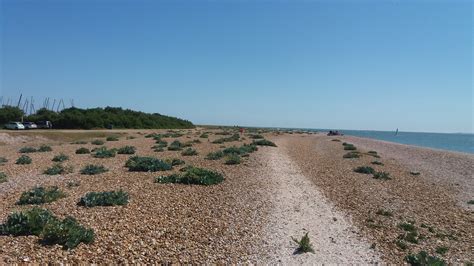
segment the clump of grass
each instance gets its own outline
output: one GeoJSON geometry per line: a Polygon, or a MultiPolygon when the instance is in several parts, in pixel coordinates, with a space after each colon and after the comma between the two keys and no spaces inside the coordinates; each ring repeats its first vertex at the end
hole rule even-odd
{"type": "Polygon", "coordinates": [[[393,215],[394,214],[390,211],[382,209],[378,209],[380,210],[377,210],[376,214],[379,215],[385,216],[388,217],[392,217],[393,215]]]}
{"type": "Polygon", "coordinates": [[[177,183],[186,184],[207,185],[211,185],[221,183],[224,179],[223,175],[217,172],[206,169],[189,166],[184,168],[183,169],[184,174],[174,174],[167,176],[160,176],[155,178],[155,183],[177,183]]]}
{"type": "Polygon", "coordinates": [[[295,252],[295,253],[299,254],[300,253],[305,253],[309,252],[314,253],[314,250],[311,243],[310,244],[310,239],[307,232],[305,235],[299,240],[295,238],[292,237],[292,239],[296,244],[297,242],[298,246],[295,252]]]}
{"type": "Polygon", "coordinates": [[[41,243],[48,245],[58,244],[63,246],[66,249],[71,249],[76,247],[81,243],[91,243],[94,239],[94,233],[92,229],[88,229],[79,224],[73,217],[67,217],[62,221],[54,216],[50,211],[38,208],[34,208],[26,211],[13,213],[8,216],[4,224],[0,225],[0,232],[3,234],[17,236],[35,235],[41,237],[42,239],[41,243]]]}
{"type": "Polygon", "coordinates": [[[278,146],[274,143],[270,141],[265,139],[260,139],[262,140],[256,140],[252,142],[253,145],[264,146],[269,146],[276,147],[278,146]]]}
{"type": "Polygon", "coordinates": [[[376,171],[371,167],[367,166],[362,166],[355,168],[353,171],[357,173],[368,174],[372,174],[376,171]]]}
{"type": "Polygon", "coordinates": [[[410,254],[405,257],[405,261],[409,264],[413,266],[429,265],[436,266],[446,265],[445,261],[437,257],[428,255],[429,254],[425,251],[421,251],[417,254],[410,254]]]}
{"type": "Polygon", "coordinates": [[[248,136],[252,139],[264,139],[264,136],[260,134],[251,134],[248,136]]]}
{"type": "Polygon", "coordinates": [[[66,194],[57,187],[53,186],[51,187],[36,187],[28,191],[22,193],[19,200],[17,204],[21,205],[32,204],[40,204],[49,203],[58,200],[58,199],[66,197],[66,194]]]}
{"type": "Polygon", "coordinates": [[[32,159],[29,156],[25,155],[21,155],[16,161],[15,163],[21,165],[30,164],[32,163],[32,159]]]}
{"type": "Polygon", "coordinates": [[[474,200],[470,200],[466,203],[468,204],[472,204],[470,205],[474,204],[474,200]]]}
{"type": "Polygon", "coordinates": [[[435,251],[437,251],[435,252],[441,255],[444,255],[449,249],[448,247],[444,246],[437,246],[435,251]]]}
{"type": "Polygon", "coordinates": [[[103,148],[97,149],[93,155],[93,157],[98,158],[110,158],[115,157],[116,153],[116,150],[114,149],[108,149],[104,147],[103,148]]]}
{"type": "Polygon", "coordinates": [[[209,137],[208,133],[204,133],[199,136],[201,138],[208,138],[209,137]]]}
{"type": "Polygon", "coordinates": [[[36,148],[27,146],[28,147],[24,147],[20,148],[19,152],[22,153],[32,153],[37,152],[37,149],[36,148]]]}
{"type": "Polygon", "coordinates": [[[191,148],[188,148],[183,151],[181,153],[182,156],[193,156],[198,154],[196,150],[191,148]]]}
{"type": "Polygon", "coordinates": [[[177,158],[168,158],[163,161],[172,166],[176,166],[185,164],[185,161],[177,158]]]}
{"type": "Polygon", "coordinates": [[[8,177],[7,176],[4,172],[0,172],[0,183],[3,183],[8,181],[8,177]]]}
{"type": "Polygon", "coordinates": [[[352,144],[346,144],[348,145],[344,145],[344,150],[357,150],[357,148],[352,144]]]}
{"type": "Polygon", "coordinates": [[[7,161],[9,160],[4,157],[0,157],[0,165],[5,164],[3,163],[9,162],[7,161]]]}
{"type": "Polygon", "coordinates": [[[376,172],[373,174],[373,178],[376,179],[387,180],[391,179],[390,174],[387,172],[376,172]]]}
{"type": "Polygon", "coordinates": [[[85,141],[75,141],[70,144],[83,144],[81,145],[86,144],[88,143],[85,141]]]}
{"type": "Polygon", "coordinates": [[[96,145],[103,145],[105,142],[103,140],[95,139],[97,140],[93,140],[91,143],[91,144],[96,145]]]}
{"type": "Polygon", "coordinates": [[[192,147],[194,142],[193,141],[189,141],[182,144],[184,145],[181,146],[186,147],[192,147]]]}
{"type": "Polygon", "coordinates": [[[108,169],[101,165],[97,165],[89,164],[90,165],[86,165],[83,169],[81,169],[80,173],[84,175],[94,175],[103,173],[108,171],[108,169]]]}
{"type": "Polygon", "coordinates": [[[72,168],[70,167],[66,167],[61,164],[57,163],[59,164],[54,164],[54,165],[46,169],[43,173],[47,175],[56,175],[68,173],[72,172],[72,168]]]}
{"type": "MultiPolygon", "coordinates": [[[[229,142],[238,141],[240,138],[239,134],[233,134],[232,136],[228,137],[220,138],[213,141],[212,143],[217,144],[221,144],[225,142],[229,142]]],[[[216,134],[217,136],[217,133],[216,134]]]]}
{"type": "Polygon", "coordinates": [[[178,140],[173,141],[168,147],[168,150],[173,151],[175,151],[182,150],[183,146],[183,144],[178,140]]]}
{"type": "Polygon", "coordinates": [[[129,158],[125,165],[129,170],[129,171],[142,172],[150,172],[163,171],[170,170],[172,169],[172,165],[168,164],[165,162],[156,158],[152,157],[146,157],[134,156],[130,158],[129,158]]]}
{"type": "Polygon", "coordinates": [[[416,176],[420,175],[420,172],[415,172],[411,171],[410,174],[414,176],[416,176]]]}
{"type": "Polygon", "coordinates": [[[106,139],[106,141],[117,141],[120,139],[116,136],[108,136],[106,139]]]}
{"type": "Polygon", "coordinates": [[[40,152],[48,152],[52,151],[52,150],[51,146],[47,145],[41,145],[37,151],[40,152]]]}
{"type": "Polygon", "coordinates": [[[350,152],[346,153],[344,156],[343,154],[343,158],[349,158],[347,159],[356,158],[360,158],[360,154],[357,152],[350,152]]]}
{"type": "Polygon", "coordinates": [[[404,230],[405,231],[411,232],[416,231],[416,229],[415,225],[411,222],[403,222],[398,224],[398,227],[404,230]]]}
{"type": "Polygon", "coordinates": [[[341,141],[338,139],[333,139],[330,141],[339,142],[341,141]]]}
{"type": "Polygon", "coordinates": [[[118,154],[135,154],[136,150],[137,149],[133,146],[126,146],[119,148],[117,151],[118,154]]]}
{"type": "Polygon", "coordinates": [[[225,154],[221,151],[217,151],[215,152],[211,152],[207,154],[206,159],[211,160],[217,160],[221,159],[224,155],[225,154]]]}
{"type": "Polygon", "coordinates": [[[239,156],[235,154],[231,154],[229,155],[228,155],[225,161],[225,164],[228,165],[235,165],[240,164],[241,161],[240,156],[239,156]]]}
{"type": "Polygon", "coordinates": [[[407,243],[400,239],[397,239],[395,242],[396,245],[402,250],[406,250],[408,246],[407,243]]]}
{"type": "Polygon", "coordinates": [[[121,190],[117,191],[95,192],[90,192],[80,199],[77,205],[88,207],[103,206],[107,206],[124,205],[128,204],[129,198],[128,193],[121,190]]]}
{"type": "Polygon", "coordinates": [[[382,162],[378,161],[372,161],[371,163],[375,165],[379,165],[383,166],[384,164],[382,162]]]}
{"type": "Polygon", "coordinates": [[[70,159],[69,158],[67,155],[66,155],[62,153],[60,154],[55,156],[52,160],[54,162],[62,162],[70,159]]]}
{"type": "Polygon", "coordinates": [[[82,147],[78,149],[74,152],[77,154],[89,154],[90,152],[90,150],[84,147],[82,147]]]}
{"type": "Polygon", "coordinates": [[[163,147],[161,148],[167,147],[168,143],[169,142],[162,140],[160,140],[155,143],[158,144],[153,147],[163,147]]]}

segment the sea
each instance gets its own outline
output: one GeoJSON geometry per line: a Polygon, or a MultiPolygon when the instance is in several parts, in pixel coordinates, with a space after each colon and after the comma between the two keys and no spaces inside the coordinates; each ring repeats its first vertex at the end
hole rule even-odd
{"type": "MultiPolygon", "coordinates": [[[[432,133],[410,132],[399,131],[396,135],[396,131],[381,131],[359,130],[338,130],[346,135],[368,138],[404,144],[437,149],[474,154],[474,134],[460,133],[432,133]]],[[[315,131],[329,131],[329,129],[318,129],[315,131]]]]}

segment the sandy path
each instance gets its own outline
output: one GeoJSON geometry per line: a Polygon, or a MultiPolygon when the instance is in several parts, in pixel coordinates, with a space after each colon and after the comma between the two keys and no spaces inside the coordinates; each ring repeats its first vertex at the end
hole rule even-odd
{"type": "Polygon", "coordinates": [[[381,260],[379,255],[370,247],[370,243],[362,239],[355,228],[351,224],[350,219],[340,212],[334,209],[333,205],[321,194],[317,188],[300,170],[292,161],[279,142],[279,148],[267,148],[262,158],[267,166],[266,175],[268,179],[268,194],[271,198],[272,207],[268,225],[265,231],[270,253],[265,263],[281,263],[285,265],[301,264],[350,263],[374,263],[381,260]],[[290,240],[292,236],[299,238],[308,231],[315,253],[310,253],[294,255],[296,244],[290,240]]]}

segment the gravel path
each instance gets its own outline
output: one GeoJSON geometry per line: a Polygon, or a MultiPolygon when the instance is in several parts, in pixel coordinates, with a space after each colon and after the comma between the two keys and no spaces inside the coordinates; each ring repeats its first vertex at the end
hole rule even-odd
{"type": "Polygon", "coordinates": [[[292,161],[283,148],[269,148],[263,155],[267,171],[266,175],[269,179],[266,187],[268,195],[273,206],[270,213],[269,221],[264,233],[268,242],[269,257],[265,259],[267,264],[281,263],[285,265],[301,264],[352,263],[374,263],[380,261],[379,255],[373,250],[368,242],[362,239],[355,228],[351,224],[350,219],[340,212],[334,209],[331,203],[319,192],[317,188],[300,170],[292,161]],[[308,231],[315,253],[294,254],[296,246],[291,237],[299,238],[308,231]]]}

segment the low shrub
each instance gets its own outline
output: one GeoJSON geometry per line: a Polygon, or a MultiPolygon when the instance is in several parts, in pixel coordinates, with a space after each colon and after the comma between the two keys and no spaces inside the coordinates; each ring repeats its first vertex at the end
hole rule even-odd
{"type": "Polygon", "coordinates": [[[398,224],[398,227],[404,230],[405,231],[412,232],[416,231],[416,228],[414,224],[409,222],[403,222],[398,224]]]}
{"type": "Polygon", "coordinates": [[[436,252],[437,253],[443,255],[449,250],[449,248],[445,246],[438,246],[438,248],[437,246],[435,250],[436,252]]]}
{"type": "Polygon", "coordinates": [[[202,143],[199,139],[195,139],[191,142],[197,144],[202,143]]]}
{"type": "Polygon", "coordinates": [[[357,173],[368,174],[373,174],[375,172],[373,168],[368,166],[362,166],[355,168],[353,171],[357,173]]]}
{"type": "Polygon", "coordinates": [[[90,164],[81,169],[80,173],[84,175],[94,175],[103,173],[108,171],[108,169],[101,165],[96,165],[90,164]]]}
{"type": "Polygon", "coordinates": [[[400,239],[397,239],[395,242],[395,243],[400,249],[405,250],[406,250],[408,246],[407,243],[400,239]]]}
{"type": "Polygon", "coordinates": [[[183,144],[178,140],[173,141],[168,147],[168,150],[173,151],[175,151],[182,150],[183,146],[183,144]]]}
{"type": "Polygon", "coordinates": [[[330,141],[339,142],[341,141],[338,139],[333,139],[330,141]]]}
{"type": "Polygon", "coordinates": [[[184,174],[174,174],[167,176],[160,176],[155,178],[155,182],[160,183],[177,183],[186,184],[207,185],[211,185],[221,183],[224,179],[223,175],[217,172],[206,169],[189,166],[184,168],[183,169],[184,174]]]}
{"type": "Polygon", "coordinates": [[[199,136],[201,138],[208,138],[209,137],[208,133],[204,133],[199,136]]]}
{"type": "Polygon", "coordinates": [[[7,176],[4,172],[0,172],[0,183],[3,183],[8,181],[8,177],[7,176]]]}
{"type": "Polygon", "coordinates": [[[4,157],[0,157],[0,165],[5,164],[3,163],[9,162],[7,161],[9,160],[4,157]]]}
{"type": "Polygon", "coordinates": [[[235,154],[231,154],[229,155],[228,155],[225,161],[225,164],[228,165],[233,165],[240,164],[241,161],[240,156],[239,156],[235,154]]]}
{"type": "Polygon", "coordinates": [[[21,205],[32,204],[40,204],[49,203],[58,200],[58,199],[66,197],[66,194],[57,187],[53,186],[51,187],[36,187],[28,191],[22,193],[19,200],[17,204],[21,205]]]}
{"type": "Polygon", "coordinates": [[[196,150],[191,148],[188,148],[183,151],[181,153],[182,156],[193,156],[198,154],[196,150]]]}
{"type": "Polygon", "coordinates": [[[71,143],[72,144],[83,144],[81,145],[86,144],[88,143],[85,141],[76,141],[71,143]]]}
{"type": "Polygon", "coordinates": [[[153,147],[163,147],[161,148],[167,147],[168,143],[169,142],[162,140],[160,140],[155,143],[158,144],[153,147]]]}
{"type": "Polygon", "coordinates": [[[357,149],[354,145],[350,144],[344,146],[344,150],[357,150],[357,149]]]}
{"type": "MultiPolygon", "coordinates": [[[[240,138],[239,134],[233,134],[232,136],[228,137],[220,138],[213,141],[212,143],[217,144],[221,144],[225,142],[229,142],[238,141],[240,138]]],[[[217,136],[217,133],[216,134],[217,136]]]]}
{"type": "Polygon", "coordinates": [[[164,162],[172,166],[176,166],[185,164],[185,161],[177,158],[168,158],[164,160],[164,162]]]}
{"type": "Polygon", "coordinates": [[[107,206],[124,205],[128,204],[129,198],[128,193],[121,190],[117,191],[95,192],[90,192],[80,199],[77,205],[88,207],[103,206],[107,206]]]}
{"type": "Polygon", "coordinates": [[[136,156],[129,158],[125,165],[129,170],[129,171],[148,172],[162,171],[171,170],[172,166],[163,161],[153,157],[143,157],[136,156]]]}
{"type": "Polygon", "coordinates": [[[136,150],[137,149],[133,146],[126,146],[119,148],[117,151],[118,154],[135,154],[136,150]]]}
{"type": "Polygon", "coordinates": [[[183,143],[182,147],[192,147],[193,146],[193,142],[192,141],[188,141],[188,142],[183,143]]]}
{"type": "Polygon", "coordinates": [[[117,141],[120,139],[116,136],[108,136],[106,139],[106,141],[117,141]]]}
{"type": "Polygon", "coordinates": [[[105,142],[102,140],[100,140],[96,139],[98,140],[93,140],[91,143],[91,144],[96,145],[103,145],[105,142]]]}
{"type": "Polygon", "coordinates": [[[373,174],[373,178],[376,179],[387,180],[391,179],[390,174],[387,172],[376,172],[373,174]]]}
{"type": "Polygon", "coordinates": [[[410,172],[411,175],[416,176],[420,175],[420,172],[410,172]]]}
{"type": "Polygon", "coordinates": [[[33,147],[24,147],[20,148],[19,152],[22,153],[32,153],[37,152],[37,149],[33,147]]]}
{"type": "Polygon", "coordinates": [[[251,134],[248,136],[252,139],[264,139],[264,136],[259,134],[251,134]]]}
{"type": "Polygon", "coordinates": [[[307,232],[305,235],[299,240],[297,239],[292,237],[292,239],[296,244],[297,242],[298,246],[295,252],[296,253],[305,253],[310,252],[314,253],[314,250],[311,243],[310,244],[310,239],[307,232]]]}
{"type": "Polygon", "coordinates": [[[116,150],[114,149],[108,149],[104,147],[104,148],[97,149],[93,155],[93,157],[98,158],[110,158],[115,157],[116,153],[116,150]]]}
{"type": "Polygon", "coordinates": [[[445,261],[437,257],[428,255],[429,254],[425,251],[421,251],[417,254],[410,254],[405,257],[405,261],[409,264],[413,266],[419,266],[426,265],[439,266],[446,265],[445,261]]]}
{"type": "Polygon", "coordinates": [[[55,156],[52,160],[54,162],[62,162],[70,159],[69,158],[67,155],[66,155],[62,153],[60,154],[55,156]]]}
{"type": "Polygon", "coordinates": [[[66,249],[71,249],[76,247],[81,243],[91,243],[94,239],[94,233],[92,229],[88,229],[79,224],[73,217],[67,217],[62,221],[54,216],[50,211],[38,208],[33,208],[26,211],[13,213],[8,216],[4,224],[0,225],[0,232],[4,235],[22,236],[31,235],[35,235],[41,237],[42,239],[41,243],[48,245],[58,244],[63,246],[66,249]]]}
{"type": "Polygon", "coordinates": [[[37,151],[40,152],[48,152],[52,151],[52,150],[51,146],[47,145],[41,145],[37,151]]]}
{"type": "Polygon", "coordinates": [[[74,152],[77,154],[89,154],[90,152],[90,150],[84,147],[82,147],[78,149],[74,152]]]}
{"type": "Polygon", "coordinates": [[[344,155],[343,154],[343,158],[360,158],[360,154],[357,152],[349,152],[344,155]]]}
{"type": "Polygon", "coordinates": [[[265,139],[260,139],[262,140],[256,140],[252,142],[253,145],[264,146],[269,146],[276,147],[278,146],[274,143],[270,141],[265,139]]]}
{"type": "Polygon", "coordinates": [[[46,169],[43,173],[47,175],[56,175],[68,173],[72,172],[72,168],[68,167],[65,167],[61,164],[54,164],[54,165],[46,169]]]}
{"type": "Polygon", "coordinates": [[[469,200],[467,203],[472,205],[473,203],[474,205],[474,200],[469,200]]]}
{"type": "Polygon", "coordinates": [[[30,164],[32,163],[32,159],[28,156],[26,155],[22,155],[16,160],[16,164],[22,165],[26,164],[30,164]]]}
{"type": "Polygon", "coordinates": [[[379,165],[383,166],[384,164],[382,162],[378,161],[372,161],[371,164],[378,165],[379,165]]]}
{"type": "Polygon", "coordinates": [[[224,155],[225,154],[221,151],[217,151],[215,152],[211,152],[207,154],[206,159],[211,160],[217,160],[223,157],[224,155]]]}

